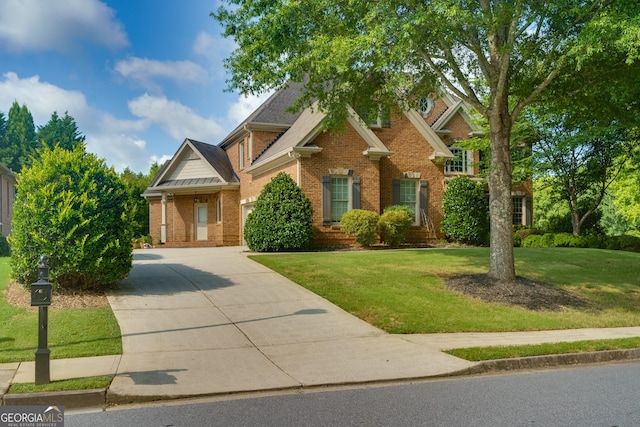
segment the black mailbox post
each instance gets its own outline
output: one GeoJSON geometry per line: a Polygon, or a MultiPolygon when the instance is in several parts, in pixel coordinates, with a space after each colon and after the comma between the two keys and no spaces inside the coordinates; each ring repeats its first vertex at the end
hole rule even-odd
{"type": "Polygon", "coordinates": [[[48,256],[42,255],[38,267],[38,282],[31,284],[31,306],[39,306],[38,344],[38,348],[35,353],[35,384],[37,385],[50,383],[50,351],[48,348],[48,307],[51,303],[52,297],[52,284],[48,281],[49,269],[47,264],[48,260],[48,256]]]}

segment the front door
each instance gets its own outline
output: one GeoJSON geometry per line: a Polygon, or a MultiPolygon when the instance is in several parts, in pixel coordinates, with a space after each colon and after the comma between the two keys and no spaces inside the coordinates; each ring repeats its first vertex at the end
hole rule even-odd
{"type": "Polygon", "coordinates": [[[195,204],[195,234],[196,240],[208,240],[208,209],[206,204],[198,203],[200,204],[195,204]]]}

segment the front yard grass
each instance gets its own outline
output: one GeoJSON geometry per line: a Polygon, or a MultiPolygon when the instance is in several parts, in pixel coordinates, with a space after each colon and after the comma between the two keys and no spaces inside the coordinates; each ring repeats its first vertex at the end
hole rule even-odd
{"type": "Polygon", "coordinates": [[[585,309],[569,308],[557,311],[533,311],[522,308],[481,301],[446,289],[443,280],[449,275],[487,273],[490,251],[485,248],[461,249],[393,250],[253,255],[253,259],[280,273],[360,318],[390,333],[481,332],[515,331],[634,326],[640,325],[640,253],[589,249],[555,248],[517,248],[515,253],[517,275],[556,286],[590,301],[593,308],[585,309]]]}
{"type": "MultiPolygon", "coordinates": [[[[121,354],[122,350],[120,328],[110,307],[98,308],[73,309],[60,311],[49,309],[48,347],[51,351],[50,358],[54,359],[97,356],[102,355],[121,354]]],[[[0,363],[31,361],[35,359],[34,355],[38,345],[38,309],[32,310],[15,307],[7,303],[4,297],[0,299],[0,324],[2,328],[0,332],[0,363]]],[[[0,258],[0,292],[4,293],[9,283],[10,268],[9,263],[9,258],[0,258]]]]}

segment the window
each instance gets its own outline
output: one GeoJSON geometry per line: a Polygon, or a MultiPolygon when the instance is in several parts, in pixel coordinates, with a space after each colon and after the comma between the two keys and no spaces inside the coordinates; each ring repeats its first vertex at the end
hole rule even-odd
{"type": "Polygon", "coordinates": [[[532,225],[532,201],[531,197],[519,196],[512,196],[513,210],[512,220],[512,224],[517,225],[532,225]]]}
{"type": "Polygon", "coordinates": [[[241,169],[244,168],[245,164],[245,145],[244,141],[239,143],[239,166],[241,169]]]}
{"type": "Polygon", "coordinates": [[[420,225],[422,217],[427,217],[428,202],[427,181],[416,179],[394,179],[392,182],[392,204],[406,206],[414,213],[414,225],[420,225]]]}
{"type": "Polygon", "coordinates": [[[360,209],[360,177],[356,177],[348,175],[336,175],[332,176],[322,176],[322,208],[323,224],[328,225],[340,222],[343,214],[352,209],[360,209]]]}
{"type": "Polygon", "coordinates": [[[417,191],[416,187],[417,181],[413,180],[401,180],[400,183],[400,198],[399,205],[405,206],[411,209],[415,216],[417,209],[417,191]]]}
{"type": "Polygon", "coordinates": [[[341,219],[343,214],[349,210],[349,201],[348,178],[344,177],[331,177],[331,218],[332,222],[339,222],[341,219]]]}
{"type": "Polygon", "coordinates": [[[366,123],[372,128],[390,128],[390,111],[388,107],[382,106],[368,111],[358,107],[357,111],[362,120],[366,123]]]}
{"type": "Polygon", "coordinates": [[[512,224],[516,224],[519,225],[523,224],[523,197],[512,197],[513,207],[512,224]]]}
{"type": "Polygon", "coordinates": [[[216,201],[216,219],[217,223],[220,223],[222,218],[222,210],[221,199],[219,196],[218,199],[216,201]]]}
{"type": "Polygon", "coordinates": [[[449,160],[446,166],[445,172],[451,174],[473,174],[473,152],[469,150],[465,150],[461,148],[457,147],[449,147],[451,152],[456,158],[449,160]]]}
{"type": "Polygon", "coordinates": [[[419,106],[420,112],[424,118],[429,116],[433,110],[434,106],[434,102],[433,99],[429,98],[421,98],[419,102],[419,106]]]}

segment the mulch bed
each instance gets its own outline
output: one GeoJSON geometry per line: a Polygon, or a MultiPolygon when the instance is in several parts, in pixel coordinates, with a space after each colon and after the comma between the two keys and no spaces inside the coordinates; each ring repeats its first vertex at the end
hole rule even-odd
{"type": "MultiPolygon", "coordinates": [[[[104,307],[109,305],[105,292],[100,290],[92,291],[83,291],[64,289],[59,288],[53,291],[51,309],[59,310],[104,307]]],[[[19,283],[12,281],[5,291],[5,296],[8,303],[14,306],[25,308],[37,311],[38,307],[31,307],[31,296],[30,291],[23,288],[19,283]]]]}
{"type": "Polygon", "coordinates": [[[537,282],[518,276],[514,282],[502,282],[492,278],[485,274],[475,274],[473,275],[464,275],[452,276],[446,279],[445,285],[448,289],[486,301],[522,307],[532,310],[550,310],[557,311],[569,308],[593,308],[590,302],[566,291],[544,283],[537,282]]]}

